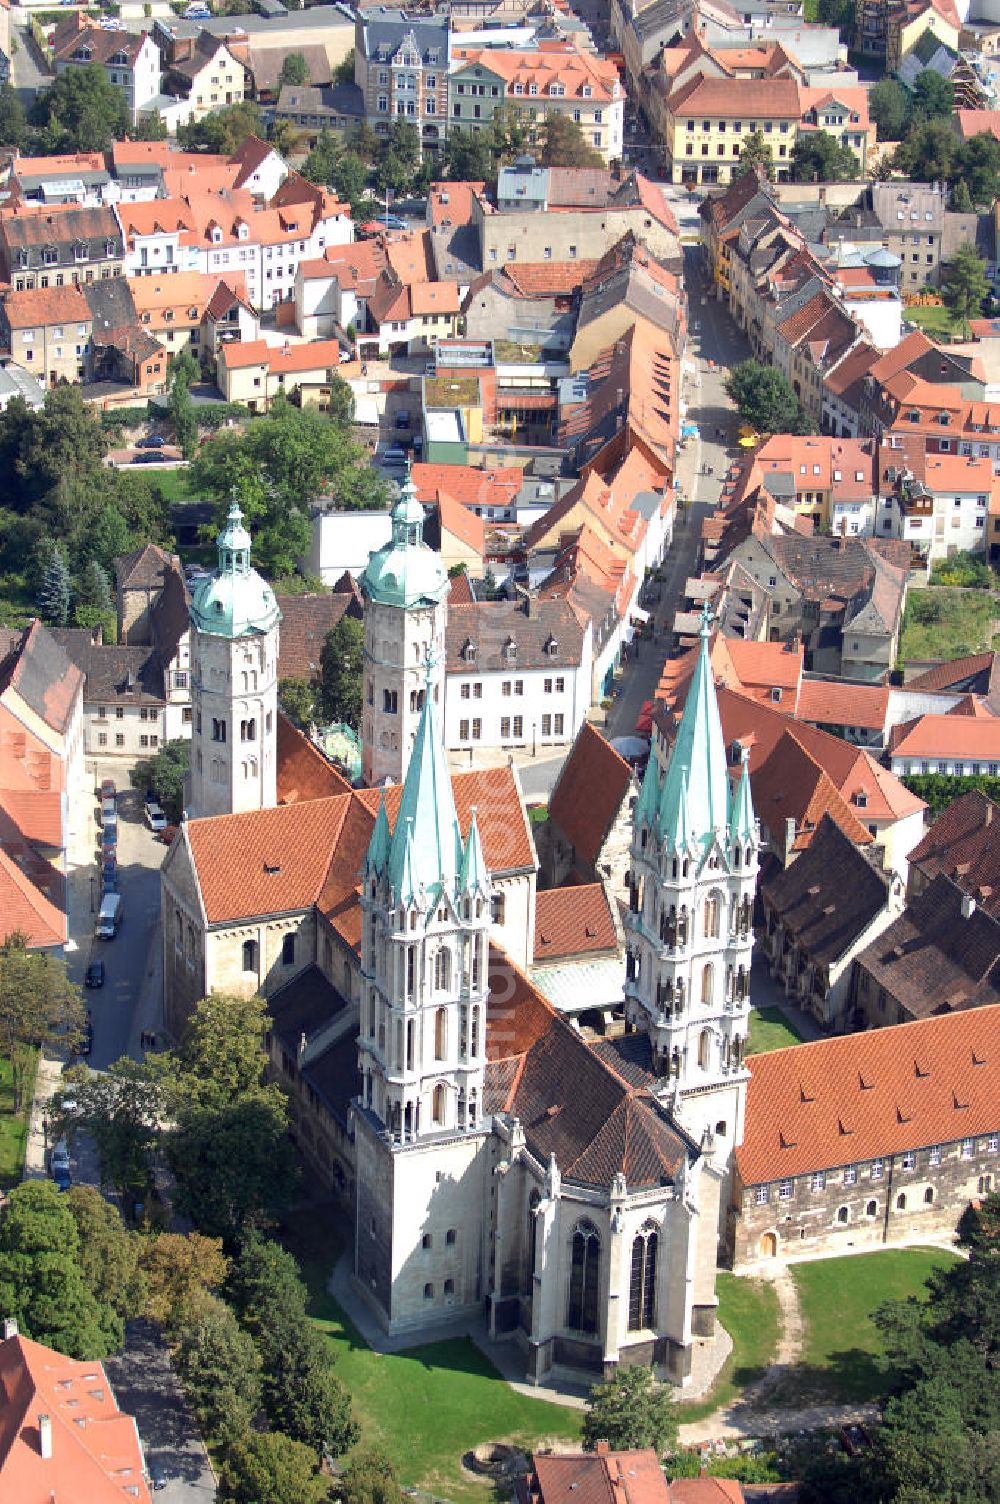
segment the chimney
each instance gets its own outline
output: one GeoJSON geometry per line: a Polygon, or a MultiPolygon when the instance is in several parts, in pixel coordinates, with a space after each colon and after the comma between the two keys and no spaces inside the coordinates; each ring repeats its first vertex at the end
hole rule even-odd
{"type": "Polygon", "coordinates": [[[976,901],[971,895],[963,894],[961,901],[961,912],[962,918],[967,920],[971,918],[976,909],[976,901]]]}
{"type": "Polygon", "coordinates": [[[794,817],[787,817],[785,821],[785,851],[786,859],[789,857],[794,845],[796,834],[796,823],[794,817]]]}
{"type": "Polygon", "coordinates": [[[610,1449],[609,1442],[606,1440],[599,1440],[596,1445],[596,1453],[600,1456],[605,1456],[609,1455],[610,1449]]]}
{"type": "Polygon", "coordinates": [[[51,1420],[48,1414],[38,1414],[39,1450],[41,1459],[48,1460],[52,1458],[52,1435],[51,1420]]]}
{"type": "Polygon", "coordinates": [[[16,1318],[8,1317],[3,1319],[1,1330],[3,1341],[18,1336],[18,1324],[16,1318]]]}

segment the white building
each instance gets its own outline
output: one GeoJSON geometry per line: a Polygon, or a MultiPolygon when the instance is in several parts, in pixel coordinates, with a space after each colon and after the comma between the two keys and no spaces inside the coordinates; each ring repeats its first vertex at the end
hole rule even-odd
{"type": "Polygon", "coordinates": [[[922,559],[932,564],[957,552],[982,552],[986,546],[987,520],[991,513],[1000,513],[1000,478],[996,478],[990,458],[960,454],[927,454],[918,460],[918,471],[907,469],[903,455],[897,474],[885,463],[891,451],[882,450],[882,472],[887,486],[879,502],[878,536],[903,538],[922,559]]]}
{"type": "Polygon", "coordinates": [[[136,124],[140,115],[159,94],[162,63],[159,49],[147,32],[134,33],[88,25],[61,44],[57,43],[54,60],[56,74],[64,73],[70,67],[102,66],[109,82],[123,91],[130,124],[136,124]]]}
{"type": "Polygon", "coordinates": [[[354,511],[344,512],[318,509],[313,512],[311,527],[311,547],[308,563],[309,573],[321,579],[325,585],[332,586],[345,570],[358,577],[363,573],[372,554],[386,545],[392,537],[392,518],[389,512],[354,511]]]}
{"type": "Polygon", "coordinates": [[[234,501],[225,529],[218,537],[219,569],[196,586],[191,603],[190,661],[193,717],[189,809],[197,817],[274,807],[276,800],[276,731],[279,610],[274,593],[250,564],[251,539],[242,522],[242,513],[234,501]]]}

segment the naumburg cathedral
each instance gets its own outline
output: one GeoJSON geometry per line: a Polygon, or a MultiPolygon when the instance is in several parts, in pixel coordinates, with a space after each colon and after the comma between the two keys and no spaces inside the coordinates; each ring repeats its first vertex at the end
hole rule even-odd
{"type": "Polygon", "coordinates": [[[449,773],[442,737],[443,659],[448,582],[439,558],[422,543],[423,512],[409,483],[394,512],[392,538],[365,570],[365,770],[375,786],[352,791],[332,769],[304,777],[313,750],[281,719],[275,690],[280,616],[273,594],[250,564],[250,540],[235,507],[220,538],[218,571],[197,587],[191,607],[193,741],[188,813],[164,863],[162,913],[167,1022],[177,1034],[196,999],[212,990],[280,995],[307,976],[328,990],[329,1016],[304,1026],[295,1069],[316,1058],[342,1062],[341,1109],[355,1215],[355,1287],[389,1333],[426,1333],[437,1322],[485,1312],[493,1335],[518,1344],[529,1380],[559,1372],[593,1379],[621,1362],[650,1364],[679,1383],[689,1374],[695,1340],[714,1331],[716,1252],[744,1117],[752,903],[759,847],[746,764],[730,782],[708,652],[708,620],[680,730],[665,772],[651,758],[635,811],[623,986],[625,1035],[589,1041],[535,989],[526,971],[532,956],[537,860],[514,768],[449,773]]]}

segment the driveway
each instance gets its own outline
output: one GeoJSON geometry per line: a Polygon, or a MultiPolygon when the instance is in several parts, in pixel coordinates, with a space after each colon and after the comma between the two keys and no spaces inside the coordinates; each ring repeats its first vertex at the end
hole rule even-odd
{"type": "Polygon", "coordinates": [[[135,1416],[147,1463],[158,1462],[167,1478],[166,1487],[154,1495],[159,1504],[208,1504],[216,1498],[215,1481],[199,1431],[188,1410],[170,1362],[168,1349],[156,1325],[141,1319],[127,1324],[125,1351],[104,1361],[120,1410],[135,1416]]]}

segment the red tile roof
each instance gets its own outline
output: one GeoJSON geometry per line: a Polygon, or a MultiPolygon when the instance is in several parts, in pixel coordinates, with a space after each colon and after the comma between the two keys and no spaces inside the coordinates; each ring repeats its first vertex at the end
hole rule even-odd
{"type": "Polygon", "coordinates": [[[533,1459],[534,1473],[518,1491],[520,1504],[672,1504],[672,1491],[668,1489],[655,1449],[649,1449],[570,1455],[535,1455],[533,1459]]]}
{"type": "Polygon", "coordinates": [[[17,329],[63,323],[91,323],[92,317],[88,303],[81,290],[74,285],[60,288],[36,288],[8,293],[3,305],[4,316],[11,329],[17,329]]]}
{"type": "Polygon", "coordinates": [[[799,719],[820,725],[836,726],[849,725],[883,733],[885,728],[890,692],[888,686],[803,679],[799,694],[797,713],[799,719]]]}
{"type": "Polygon", "coordinates": [[[549,811],[550,819],[583,862],[594,864],[631,788],[633,777],[630,766],[592,725],[585,721],[560,773],[550,800],[549,811]]]}
{"type": "Polygon", "coordinates": [[[534,965],[539,966],[558,960],[580,957],[600,951],[617,953],[618,938],[606,890],[601,882],[584,885],[550,889],[537,892],[535,907],[534,965]]]}
{"type": "Polygon", "coordinates": [[[972,790],[953,801],[944,809],[909,855],[908,862],[929,882],[943,872],[992,916],[1000,918],[1000,806],[978,790],[972,790]]]}
{"type": "Polygon", "coordinates": [[[279,804],[290,804],[350,793],[351,785],[306,735],[296,728],[280,710],[277,719],[277,796],[279,804]]]}
{"type": "Polygon", "coordinates": [[[921,716],[893,728],[888,745],[892,758],[930,758],[983,760],[1000,763],[1000,718],[993,716],[957,716],[943,714],[921,716]]]}
{"type": "Polygon", "coordinates": [[[0,1342],[0,1496],[14,1504],[36,1504],[56,1499],[79,1500],[91,1504],[123,1504],[127,1500],[150,1504],[141,1445],[133,1416],[120,1413],[102,1364],[95,1360],[77,1361],[18,1335],[0,1342]],[[42,1458],[37,1417],[47,1414],[51,1427],[51,1456],[42,1458]]]}
{"type": "MultiPolygon", "coordinates": [[[[26,935],[28,947],[44,949],[64,945],[68,937],[67,917],[29,878],[4,850],[0,848],[0,912],[3,916],[0,926],[0,938],[5,939],[16,930],[26,935]]],[[[0,1484],[4,1478],[0,1469],[0,1484]]]]}

